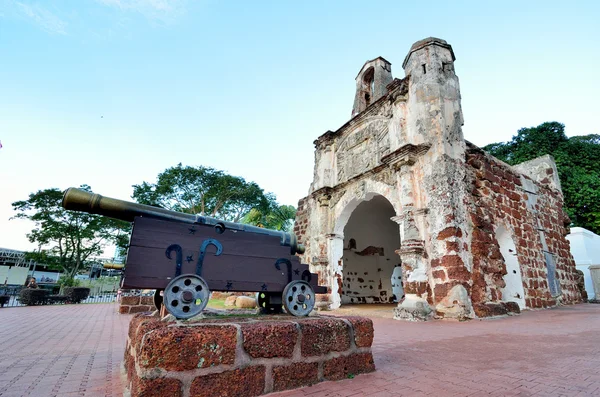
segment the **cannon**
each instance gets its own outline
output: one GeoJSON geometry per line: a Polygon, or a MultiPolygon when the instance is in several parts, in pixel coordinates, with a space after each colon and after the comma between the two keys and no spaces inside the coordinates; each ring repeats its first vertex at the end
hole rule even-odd
{"type": "Polygon", "coordinates": [[[266,229],[249,225],[225,221],[210,217],[167,210],[162,208],[105,197],[76,188],[69,188],[64,192],[62,205],[65,209],[101,215],[133,223],[121,287],[125,289],[155,289],[154,302],[158,309],[163,303],[167,311],[179,319],[190,318],[202,312],[208,302],[211,291],[236,292],[257,292],[257,304],[265,313],[280,313],[282,306],[290,314],[297,316],[306,316],[313,310],[316,300],[315,293],[326,293],[326,288],[318,285],[318,275],[309,271],[308,265],[301,264],[296,254],[304,254],[304,248],[293,233],[266,229]]]}

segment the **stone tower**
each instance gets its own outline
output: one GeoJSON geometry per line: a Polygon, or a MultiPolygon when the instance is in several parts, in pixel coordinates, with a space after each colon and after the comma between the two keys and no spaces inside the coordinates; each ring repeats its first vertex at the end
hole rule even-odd
{"type": "Polygon", "coordinates": [[[356,77],[356,93],[352,113],[352,117],[365,110],[368,106],[387,94],[387,85],[392,82],[391,63],[381,57],[378,57],[365,63],[356,77]]]}
{"type": "MultiPolygon", "coordinates": [[[[466,194],[466,187],[461,181],[465,180],[465,143],[461,127],[463,122],[460,100],[460,91],[458,79],[454,72],[455,57],[452,48],[446,41],[435,38],[427,38],[413,44],[402,65],[409,82],[408,86],[405,141],[400,144],[407,149],[421,147],[418,151],[413,150],[413,161],[397,163],[399,183],[402,188],[400,198],[402,205],[402,243],[399,253],[405,268],[405,299],[396,311],[398,317],[412,319],[426,316],[431,309],[425,297],[433,269],[445,266],[448,261],[461,266],[468,262],[467,254],[463,251],[465,235],[458,231],[467,222],[464,201],[466,194]],[[449,256],[446,248],[449,243],[454,249],[449,256]]],[[[436,312],[460,311],[462,316],[472,311],[469,296],[459,285],[453,293],[452,303],[449,308],[438,302],[436,312]]]]}

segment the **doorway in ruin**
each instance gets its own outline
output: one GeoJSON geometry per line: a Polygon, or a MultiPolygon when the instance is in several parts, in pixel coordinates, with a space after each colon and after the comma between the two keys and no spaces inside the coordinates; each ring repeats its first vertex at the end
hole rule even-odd
{"type": "Polygon", "coordinates": [[[517,303],[521,309],[525,309],[525,304],[524,291],[521,271],[517,256],[516,248],[510,232],[504,226],[499,226],[496,231],[496,238],[499,244],[500,251],[504,259],[507,273],[503,278],[506,286],[502,289],[502,300],[507,302],[512,301],[517,303]]]}
{"type": "Polygon", "coordinates": [[[371,199],[360,203],[352,212],[343,230],[342,278],[341,295],[341,304],[358,303],[389,303],[396,302],[402,298],[400,257],[395,252],[400,246],[399,225],[390,219],[396,215],[394,208],[387,199],[380,195],[376,195],[371,199]]]}

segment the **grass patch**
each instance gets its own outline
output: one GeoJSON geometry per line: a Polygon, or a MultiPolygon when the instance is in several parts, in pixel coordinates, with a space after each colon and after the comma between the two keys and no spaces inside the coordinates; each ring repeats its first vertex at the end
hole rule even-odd
{"type": "Polygon", "coordinates": [[[235,308],[230,306],[225,306],[225,299],[210,298],[206,306],[215,309],[228,309],[235,308]]]}

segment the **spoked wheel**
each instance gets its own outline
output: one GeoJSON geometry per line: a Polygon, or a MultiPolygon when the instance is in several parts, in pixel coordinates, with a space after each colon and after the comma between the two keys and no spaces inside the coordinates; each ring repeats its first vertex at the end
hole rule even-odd
{"type": "Polygon", "coordinates": [[[300,280],[295,280],[286,285],[283,292],[283,303],[287,312],[295,316],[306,316],[313,310],[315,303],[315,299],[316,299],[314,291],[311,286],[307,282],[300,280]]]}
{"type": "Polygon", "coordinates": [[[210,292],[207,284],[202,277],[192,274],[183,274],[172,279],[165,289],[163,294],[164,304],[168,312],[175,316],[178,319],[188,319],[202,312],[209,300],[210,292]]]}
{"type": "Polygon", "coordinates": [[[153,297],[154,301],[154,304],[157,310],[161,310],[161,306],[163,303],[163,296],[164,290],[162,289],[156,289],[153,297]]]}
{"type": "Polygon", "coordinates": [[[264,292],[258,292],[256,296],[257,304],[263,314],[278,314],[283,311],[282,306],[282,302],[280,293],[264,292]]]}

